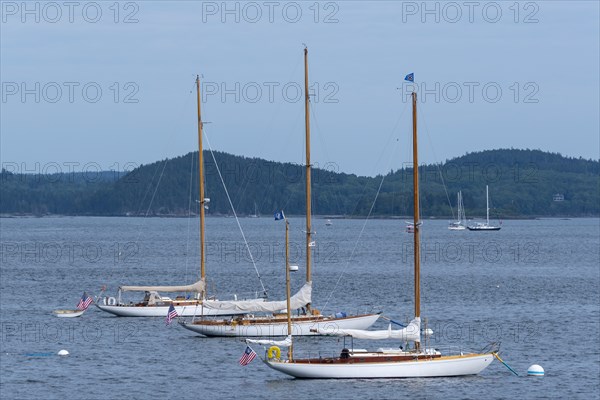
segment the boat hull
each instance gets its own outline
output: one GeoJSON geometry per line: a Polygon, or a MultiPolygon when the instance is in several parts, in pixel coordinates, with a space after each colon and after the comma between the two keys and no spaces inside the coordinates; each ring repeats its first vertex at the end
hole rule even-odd
{"type": "MultiPolygon", "coordinates": [[[[255,337],[288,336],[287,319],[281,318],[275,321],[245,324],[241,323],[231,323],[231,321],[221,321],[217,323],[210,321],[200,324],[180,322],[180,325],[187,329],[199,334],[210,337],[255,337]]],[[[319,335],[313,331],[317,329],[326,330],[335,327],[341,329],[367,329],[376,322],[381,314],[367,314],[365,315],[353,316],[342,318],[326,317],[318,320],[314,319],[306,321],[292,320],[293,336],[310,336],[319,335]]]]}
{"type": "Polygon", "coordinates": [[[498,231],[502,228],[500,227],[480,227],[474,226],[476,227],[469,227],[467,228],[471,231],[498,231]]]}
{"type": "MultiPolygon", "coordinates": [[[[157,306],[136,306],[114,305],[95,304],[99,309],[108,313],[121,317],[166,317],[169,309],[169,305],[157,306]]],[[[204,308],[200,306],[192,305],[194,306],[174,306],[179,316],[214,316],[228,316],[242,314],[244,312],[227,311],[223,311],[204,308]]]]}
{"type": "Polygon", "coordinates": [[[471,354],[459,356],[448,356],[426,360],[372,363],[352,363],[334,364],[309,363],[266,360],[266,364],[273,369],[296,378],[309,379],[341,379],[374,378],[404,378],[443,377],[473,375],[480,373],[493,361],[493,354],[471,354]]]}
{"type": "Polygon", "coordinates": [[[53,312],[56,317],[63,318],[71,318],[80,317],[86,311],[84,310],[56,310],[53,312]]]}

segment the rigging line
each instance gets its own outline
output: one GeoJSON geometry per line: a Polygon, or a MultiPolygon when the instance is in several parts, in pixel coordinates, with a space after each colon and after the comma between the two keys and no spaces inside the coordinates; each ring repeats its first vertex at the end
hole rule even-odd
{"type": "MultiPolygon", "coordinates": [[[[366,227],[366,225],[372,213],[378,197],[381,191],[386,175],[382,175],[382,177],[374,199],[371,205],[369,212],[364,221],[363,225],[352,250],[350,256],[347,261],[338,278],[334,287],[330,293],[325,303],[323,310],[325,310],[334,292],[337,288],[357,249],[358,245],[366,227]]],[[[391,153],[388,168],[391,164],[393,157],[396,152],[396,145],[391,153]]]]}
{"type": "MultiPolygon", "coordinates": [[[[284,167],[281,175],[273,174],[273,183],[268,185],[262,196],[263,200],[261,204],[265,204],[266,199],[270,198],[276,186],[275,181],[277,176],[281,176],[284,182],[284,185],[294,187],[299,182],[296,178],[296,176],[289,177],[285,172],[289,170],[284,167]]],[[[284,139],[284,142],[288,142],[292,140],[292,136],[289,132],[293,132],[299,125],[304,112],[299,110],[296,115],[296,117],[287,135],[284,139]]],[[[301,168],[305,166],[305,161],[296,162],[292,161],[273,161],[274,163],[285,164],[292,164],[292,167],[296,167],[301,168]]],[[[286,209],[294,193],[287,189],[288,194],[287,199],[283,207],[277,206],[277,208],[286,209]]],[[[304,172],[302,172],[297,177],[303,176],[304,172]]]]}
{"type": "MultiPolygon", "coordinates": [[[[274,121],[276,116],[282,115],[281,110],[286,101],[282,101],[277,103],[277,108],[274,113],[272,113],[268,123],[265,130],[267,134],[266,138],[266,142],[269,143],[273,132],[273,127],[274,121]]],[[[296,62],[288,79],[287,82],[293,82],[292,80],[296,75],[296,73],[302,63],[302,58],[296,57],[296,62]]],[[[264,207],[266,200],[269,196],[274,185],[268,185],[266,191],[262,197],[262,201],[259,201],[259,209],[264,207]]],[[[242,189],[238,190],[238,195],[240,191],[242,192],[239,198],[238,205],[241,204],[244,194],[245,196],[246,187],[242,189]]],[[[297,125],[301,112],[299,111],[296,121],[294,125],[297,125]]],[[[288,141],[290,135],[288,132],[287,138],[284,138],[288,141]]]]}
{"type": "Polygon", "coordinates": [[[189,251],[190,237],[191,214],[192,198],[193,174],[194,160],[195,158],[192,151],[190,154],[191,161],[190,166],[189,196],[188,194],[188,209],[187,228],[186,239],[185,262],[185,272],[184,276],[187,276],[188,270],[189,251]]]}
{"type": "MultiPolygon", "coordinates": [[[[142,220],[142,225],[139,229],[137,233],[136,241],[134,243],[138,244],[142,233],[142,229],[145,224],[151,207],[160,184],[164,171],[169,160],[167,159],[163,162],[163,166],[154,190],[154,191],[142,220]]],[[[121,278],[119,279],[123,279],[125,275],[125,269],[122,269],[121,278]]],[[[156,171],[160,168],[160,164],[159,164],[156,171]]],[[[139,245],[138,248],[139,251],[139,245]]],[[[120,251],[119,254],[120,257],[120,251]]]]}
{"type": "MultiPolygon", "coordinates": [[[[266,139],[267,143],[270,142],[270,139],[273,132],[273,123],[275,119],[275,116],[279,116],[282,115],[280,111],[281,111],[282,107],[286,102],[286,101],[279,102],[275,113],[271,114],[272,118],[270,119],[266,129],[267,135],[266,139]]],[[[290,76],[287,81],[292,82],[293,77],[296,76],[296,72],[301,64],[302,63],[302,59],[296,56],[297,60],[290,76]]]]}
{"type": "MultiPolygon", "coordinates": [[[[139,251],[139,242],[142,232],[142,230],[146,223],[148,214],[150,209],[152,205],[161,180],[167,164],[169,160],[168,157],[164,162],[163,167],[150,202],[146,211],[143,217],[141,225],[138,230],[136,240],[134,243],[138,246],[137,250],[139,251]]],[[[154,172],[153,176],[148,186],[138,209],[136,216],[138,215],[143,206],[143,202],[147,196],[151,188],[157,173],[160,168],[160,163],[157,163],[157,167],[154,172]]],[[[180,114],[177,120],[181,124],[183,120],[183,114],[189,103],[191,97],[187,96],[184,102],[183,107],[180,108],[180,114]]],[[[127,269],[122,268],[121,271],[120,279],[124,278],[127,269]]],[[[180,130],[175,128],[174,132],[178,132],[180,130]]],[[[191,87],[195,86],[195,82],[191,87]]],[[[169,141],[169,143],[173,143],[173,141],[169,141]]],[[[120,257],[120,251],[119,254],[120,257]]]]}
{"type": "MultiPolygon", "coordinates": [[[[156,177],[156,174],[160,168],[160,163],[158,163],[151,180],[147,187],[143,197],[136,213],[136,217],[139,214],[141,209],[142,209],[143,203],[149,192],[152,187],[152,183],[154,182],[154,178],[156,177]]],[[[184,107],[182,107],[182,110],[185,109],[189,101],[189,96],[184,105],[184,107]]]]}
{"type": "Polygon", "coordinates": [[[393,320],[391,318],[387,317],[384,315],[382,315],[381,318],[390,322],[391,323],[401,327],[407,327],[407,325],[393,320]]]}
{"type": "MultiPolygon", "coordinates": [[[[396,120],[383,148],[379,155],[377,160],[373,168],[375,170],[381,161],[384,155],[386,150],[388,149],[394,133],[398,127],[399,124],[402,119],[402,117],[405,113],[408,108],[408,103],[406,103],[405,106],[396,120]]],[[[363,191],[360,197],[359,196],[359,201],[355,204],[353,209],[350,215],[354,215],[354,214],[357,209],[359,205],[361,200],[364,198],[369,187],[368,185],[363,185],[363,191]]],[[[386,174],[384,172],[382,175],[386,174]]],[[[374,175],[377,176],[378,174],[374,175]]]]}
{"type": "Polygon", "coordinates": [[[244,241],[247,250],[251,260],[262,288],[265,295],[267,295],[267,291],[264,285],[253,256],[248,244],[247,240],[240,223],[239,219],[232,202],[230,195],[223,178],[212,148],[206,130],[204,130],[204,136],[205,138],[219,176],[226,194],[229,203],[232,209],[235,219],[244,241]]]}
{"type": "MultiPolygon", "coordinates": [[[[316,107],[313,102],[309,102],[311,112],[316,130],[317,136],[321,145],[322,150],[325,154],[326,159],[333,160],[329,153],[326,145],[323,139],[323,135],[318,122],[316,111],[316,107]]],[[[337,189],[333,191],[336,200],[338,213],[342,213],[346,210],[343,211],[342,203],[340,194],[337,189]]],[[[320,168],[322,176],[325,176],[330,171],[325,168],[326,164],[320,168]]],[[[334,171],[335,173],[339,173],[339,169],[338,171],[334,171]]]]}
{"type": "MultiPolygon", "coordinates": [[[[157,192],[160,185],[160,183],[164,174],[165,169],[170,159],[166,159],[163,164],[163,167],[159,176],[157,183],[155,187],[151,198],[147,209],[143,217],[147,217],[149,213],[150,209],[152,205],[157,192]]],[[[141,232],[139,232],[138,235],[141,235],[141,232]]]]}
{"type": "MultiPolygon", "coordinates": [[[[242,202],[244,200],[246,191],[249,185],[253,178],[252,176],[243,176],[247,179],[244,179],[244,184],[239,187],[237,192],[234,197],[234,199],[237,199],[236,204],[236,208],[238,208],[239,209],[242,202]]],[[[240,173],[240,179],[241,177],[242,171],[238,171],[239,175],[240,173]]],[[[248,170],[248,168],[246,168],[246,173],[248,170]]],[[[255,201],[255,198],[253,198],[253,201],[255,201]]]]}
{"type": "MultiPolygon", "coordinates": [[[[267,134],[266,137],[266,142],[269,143],[273,132],[273,126],[276,116],[280,116],[282,107],[286,103],[286,101],[278,102],[277,108],[274,113],[270,113],[271,117],[268,122],[265,130],[267,134]]],[[[234,197],[237,208],[241,205],[244,199],[247,188],[251,180],[250,176],[245,182],[243,186],[239,187],[234,197]]],[[[296,71],[297,71],[302,62],[300,58],[298,58],[290,76],[288,79],[288,82],[292,82],[292,78],[296,75],[296,71]]],[[[259,202],[259,209],[263,208],[263,207],[266,202],[265,200],[271,192],[272,186],[274,185],[268,185],[268,188],[264,196],[262,196],[263,200],[259,202]]],[[[260,176],[260,166],[259,168],[259,178],[260,176]]],[[[254,198],[253,201],[257,199],[254,198]]]]}
{"type": "Polygon", "coordinates": [[[421,104],[420,109],[421,122],[422,121],[425,128],[426,135],[428,139],[429,146],[434,156],[436,163],[436,167],[440,176],[442,183],[452,215],[453,220],[454,218],[454,212],[449,195],[445,181],[440,167],[440,163],[434,148],[426,121],[424,108],[421,104]]]}
{"type": "Polygon", "coordinates": [[[143,206],[143,204],[145,200],[153,185],[151,184],[153,183],[156,176],[156,174],[160,168],[160,163],[157,163],[157,166],[151,179],[147,187],[143,197],[141,201],[140,202],[138,209],[136,213],[136,217],[140,212],[143,206]]]}

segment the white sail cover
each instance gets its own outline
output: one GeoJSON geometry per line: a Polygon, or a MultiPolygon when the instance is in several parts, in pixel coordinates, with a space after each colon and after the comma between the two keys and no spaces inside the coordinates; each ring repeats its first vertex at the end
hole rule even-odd
{"type": "MultiPolygon", "coordinates": [[[[221,301],[205,300],[202,306],[210,309],[242,311],[247,312],[276,312],[281,310],[287,308],[287,301],[264,301],[260,298],[255,300],[239,301],[221,301]]],[[[302,307],[311,302],[312,282],[306,282],[302,288],[295,294],[291,297],[290,302],[292,310],[302,307]]]]}
{"type": "Polygon", "coordinates": [[[203,292],[205,288],[205,284],[203,280],[200,280],[191,285],[177,286],[120,286],[119,290],[124,292],[127,291],[146,291],[169,292],[195,292],[199,293],[203,292]]]}
{"type": "Polygon", "coordinates": [[[361,339],[379,340],[384,339],[399,339],[403,341],[416,342],[420,342],[420,318],[418,317],[411,321],[407,327],[399,330],[391,330],[391,323],[387,330],[380,330],[374,331],[350,329],[340,329],[329,326],[325,328],[320,328],[316,330],[320,334],[340,336],[350,336],[354,338],[361,339]]]}
{"type": "Polygon", "coordinates": [[[274,346],[285,347],[290,347],[292,344],[292,336],[288,335],[285,339],[281,341],[269,340],[265,340],[245,339],[246,343],[254,343],[264,345],[274,346]]]}

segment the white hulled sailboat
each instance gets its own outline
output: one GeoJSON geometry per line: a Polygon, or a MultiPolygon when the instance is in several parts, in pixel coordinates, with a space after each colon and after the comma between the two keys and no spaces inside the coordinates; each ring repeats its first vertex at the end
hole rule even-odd
{"type": "MultiPolygon", "coordinates": [[[[200,217],[200,280],[190,285],[172,286],[120,286],[116,298],[105,296],[95,303],[97,307],[103,311],[119,316],[128,317],[165,317],[171,305],[173,305],[179,316],[209,315],[213,316],[241,314],[245,312],[234,309],[226,310],[204,307],[205,298],[205,209],[210,199],[204,198],[204,167],[202,137],[203,125],[201,114],[200,80],[198,75],[196,79],[197,97],[198,137],[199,189],[200,217]],[[122,293],[127,291],[144,292],[143,300],[133,303],[124,303],[121,297],[122,293]],[[192,293],[192,296],[178,296],[174,299],[160,294],[160,292],[175,293],[192,293]]],[[[265,299],[259,298],[245,302],[263,303],[265,299]]],[[[218,301],[210,301],[214,304],[218,301]]]]}
{"type": "Polygon", "coordinates": [[[466,219],[462,197],[462,193],[460,190],[457,194],[457,220],[450,223],[447,229],[456,231],[461,230],[467,230],[466,223],[466,219]]]}
{"type": "Polygon", "coordinates": [[[486,185],[486,222],[484,223],[478,223],[472,226],[468,226],[469,231],[497,231],[501,229],[501,227],[500,226],[496,226],[490,225],[489,216],[489,192],[488,185],[486,185]]]}
{"type": "MultiPolygon", "coordinates": [[[[332,324],[344,329],[366,329],[375,323],[381,314],[375,313],[350,316],[341,313],[336,315],[326,316],[321,314],[318,310],[311,307],[312,282],[311,269],[311,251],[314,244],[312,237],[311,212],[311,177],[309,99],[308,86],[308,52],[305,47],[304,51],[305,83],[305,117],[306,175],[306,282],[299,292],[291,297],[291,310],[303,308],[304,313],[292,317],[292,324],[295,335],[318,335],[317,330],[332,324]]],[[[234,311],[242,311],[246,313],[270,313],[262,316],[250,315],[241,316],[228,319],[197,319],[191,322],[180,321],[180,325],[187,329],[206,336],[238,336],[242,337],[283,336],[287,335],[287,317],[279,311],[286,308],[286,301],[281,301],[260,303],[220,302],[213,303],[207,300],[203,307],[221,312],[234,311]]]]}
{"type": "Polygon", "coordinates": [[[457,376],[477,374],[487,367],[492,361],[495,355],[495,351],[480,353],[460,353],[452,355],[443,354],[436,349],[421,345],[420,284],[420,240],[418,170],[417,145],[416,93],[412,93],[413,119],[413,140],[414,230],[414,291],[415,313],[414,318],[407,327],[399,330],[387,330],[371,331],[351,329],[320,329],[319,333],[363,339],[377,340],[382,339],[397,339],[402,342],[410,342],[415,344],[412,350],[396,349],[380,349],[376,351],[357,350],[344,348],[339,357],[298,359],[293,357],[293,342],[291,329],[285,343],[280,343],[263,340],[257,343],[272,346],[267,353],[265,363],[273,369],[296,378],[397,378],[457,376]],[[281,353],[275,346],[289,344],[288,359],[281,358],[281,353]]]}

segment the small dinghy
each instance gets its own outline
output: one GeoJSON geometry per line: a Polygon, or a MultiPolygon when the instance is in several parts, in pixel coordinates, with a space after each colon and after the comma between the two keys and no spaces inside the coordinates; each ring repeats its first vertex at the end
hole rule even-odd
{"type": "Polygon", "coordinates": [[[72,318],[81,316],[85,311],[86,310],[54,310],[53,312],[56,317],[63,318],[72,318]]]}
{"type": "Polygon", "coordinates": [[[85,291],[79,301],[75,310],[68,310],[64,309],[60,310],[54,310],[54,315],[60,318],[72,318],[81,316],[93,302],[92,298],[88,296],[85,291]]]}

